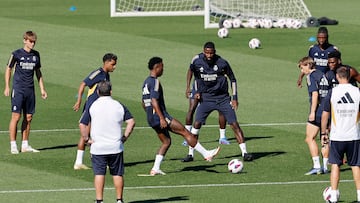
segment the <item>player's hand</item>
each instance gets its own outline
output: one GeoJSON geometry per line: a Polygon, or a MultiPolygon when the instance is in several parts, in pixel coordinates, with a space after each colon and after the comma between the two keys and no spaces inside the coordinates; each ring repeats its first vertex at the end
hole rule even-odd
{"type": "Polygon", "coordinates": [[[167,128],[168,125],[165,119],[160,119],[160,126],[162,129],[167,128]]]}
{"type": "Polygon", "coordinates": [[[297,84],[298,88],[302,88],[302,80],[298,79],[300,80],[297,80],[297,84]]]}
{"type": "Polygon", "coordinates": [[[80,107],[80,103],[78,102],[76,102],[73,107],[74,112],[75,111],[78,111],[80,107]]]}
{"type": "Polygon", "coordinates": [[[41,90],[41,95],[43,99],[46,99],[47,97],[47,93],[44,89],[42,92],[41,90]]]}
{"type": "Polygon", "coordinates": [[[315,119],[315,113],[310,113],[308,119],[310,121],[314,121],[315,119]]]}
{"type": "Polygon", "coordinates": [[[10,89],[9,88],[5,88],[4,93],[5,96],[9,96],[10,94],[10,89]]]}
{"type": "Polygon", "coordinates": [[[326,135],[321,135],[321,143],[322,147],[326,147],[327,146],[329,142],[329,138],[328,134],[324,134],[326,135]]]}
{"type": "Polygon", "coordinates": [[[201,98],[201,97],[200,93],[196,93],[194,96],[195,99],[200,100],[201,98]]]}
{"type": "Polygon", "coordinates": [[[232,100],[231,103],[232,108],[235,110],[239,109],[238,108],[238,101],[236,100],[232,100]]]}
{"type": "Polygon", "coordinates": [[[185,95],[186,98],[190,98],[191,96],[191,92],[189,88],[186,88],[185,95]]]}

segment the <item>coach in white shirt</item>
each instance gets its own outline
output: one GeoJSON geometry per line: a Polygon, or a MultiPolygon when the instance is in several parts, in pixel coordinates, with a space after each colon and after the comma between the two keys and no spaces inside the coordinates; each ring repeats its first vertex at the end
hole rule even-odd
{"type": "Polygon", "coordinates": [[[349,84],[350,72],[349,68],[344,66],[337,68],[336,77],[339,82],[339,85],[335,87],[328,93],[323,106],[324,110],[322,114],[321,131],[322,138],[321,140],[323,145],[328,143],[328,139],[330,139],[330,148],[329,163],[331,163],[331,173],[330,180],[331,186],[329,202],[338,202],[340,193],[339,192],[338,187],[340,176],[340,167],[343,163],[344,155],[346,155],[348,165],[351,166],[354,180],[357,191],[357,201],[360,202],[360,148],[359,115],[360,95],[359,88],[349,84]],[[327,124],[331,114],[331,120],[330,137],[327,133],[327,124]]]}
{"type": "Polygon", "coordinates": [[[124,185],[123,178],[124,171],[123,152],[124,148],[123,144],[131,134],[135,125],[135,121],[131,114],[126,107],[111,97],[111,83],[108,81],[103,81],[98,84],[98,91],[99,97],[91,106],[89,111],[91,119],[91,128],[90,132],[91,138],[86,134],[83,135],[85,141],[91,145],[90,150],[93,170],[95,177],[94,182],[96,193],[96,202],[98,203],[103,202],[103,192],[107,167],[108,166],[110,173],[113,177],[114,186],[116,191],[117,201],[119,203],[123,203],[123,189],[124,185]],[[125,132],[122,132],[122,126],[123,122],[126,122],[125,132]]]}

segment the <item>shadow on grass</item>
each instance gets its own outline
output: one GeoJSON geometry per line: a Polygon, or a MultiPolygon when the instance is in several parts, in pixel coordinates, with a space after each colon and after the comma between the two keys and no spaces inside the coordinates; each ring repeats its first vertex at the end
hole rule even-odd
{"type": "Polygon", "coordinates": [[[76,144],[70,144],[66,145],[62,145],[50,147],[46,147],[38,149],[39,151],[48,150],[59,149],[70,148],[75,147],[78,145],[76,144]]]}
{"type": "Polygon", "coordinates": [[[177,197],[172,197],[159,199],[143,200],[133,201],[128,202],[130,203],[154,203],[163,202],[180,201],[187,201],[190,199],[186,196],[175,196],[177,197]]]}
{"type": "MultiPolygon", "coordinates": [[[[245,135],[245,140],[247,141],[251,140],[264,139],[269,139],[275,137],[273,136],[262,136],[250,137],[246,137],[245,135]]],[[[227,140],[231,142],[232,143],[237,143],[236,138],[234,136],[230,135],[231,136],[227,136],[227,140]]],[[[218,137],[216,140],[210,141],[201,141],[201,136],[200,138],[200,142],[203,143],[211,143],[215,142],[217,143],[218,141],[218,137]]]]}
{"type": "MultiPolygon", "coordinates": [[[[273,152],[249,152],[253,155],[254,159],[254,160],[259,159],[264,157],[268,157],[277,156],[287,153],[283,151],[275,151],[273,152]]],[[[223,158],[237,158],[241,155],[233,155],[231,156],[226,156],[223,158]]]]}

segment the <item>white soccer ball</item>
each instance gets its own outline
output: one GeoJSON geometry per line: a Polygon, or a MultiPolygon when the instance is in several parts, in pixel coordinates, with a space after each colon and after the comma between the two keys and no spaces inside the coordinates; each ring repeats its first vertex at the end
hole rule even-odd
{"type": "Polygon", "coordinates": [[[219,29],[217,34],[219,38],[225,38],[229,36],[229,30],[226,28],[224,27],[219,29]]]}
{"type": "Polygon", "coordinates": [[[242,23],[241,19],[237,18],[236,18],[232,20],[232,24],[233,28],[240,28],[242,23]]]}
{"type": "Polygon", "coordinates": [[[253,49],[257,49],[261,47],[261,43],[259,39],[255,38],[252,38],[249,42],[249,48],[253,49]]]}
{"type": "Polygon", "coordinates": [[[225,19],[223,22],[223,27],[228,29],[232,28],[233,24],[231,23],[233,23],[231,19],[225,19]]]}
{"type": "Polygon", "coordinates": [[[269,29],[273,27],[273,21],[270,19],[263,19],[263,28],[269,29]]]}
{"type": "Polygon", "coordinates": [[[243,162],[238,159],[232,159],[228,164],[228,170],[232,173],[237,174],[235,173],[240,173],[243,169],[243,162]]]}
{"type": "Polygon", "coordinates": [[[273,24],[274,27],[279,28],[285,28],[286,26],[286,19],[282,18],[280,19],[279,19],[275,22],[273,24]]]}
{"type": "Polygon", "coordinates": [[[251,28],[259,28],[260,27],[259,23],[257,19],[252,18],[248,20],[248,27],[251,28]]]}

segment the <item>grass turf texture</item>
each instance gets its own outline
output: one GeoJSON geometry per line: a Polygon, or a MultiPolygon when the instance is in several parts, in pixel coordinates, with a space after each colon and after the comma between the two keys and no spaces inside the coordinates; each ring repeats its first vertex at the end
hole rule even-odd
{"type": "MultiPolygon", "coordinates": [[[[309,45],[308,38],[315,35],[317,28],[295,30],[283,29],[244,29],[230,30],[230,38],[218,39],[216,29],[203,30],[203,19],[199,17],[177,17],[109,18],[109,1],[82,0],[70,1],[35,0],[31,1],[2,0],[0,10],[0,25],[3,29],[0,44],[0,63],[5,67],[10,52],[22,46],[22,33],[30,28],[38,33],[37,50],[41,52],[44,78],[49,97],[45,102],[37,95],[37,111],[33,121],[30,143],[42,153],[10,155],[7,129],[10,116],[9,98],[1,97],[0,119],[0,200],[8,202],[91,202],[94,198],[92,170],[75,172],[72,168],[76,152],[76,146],[79,136],[77,124],[80,114],[72,111],[78,86],[83,78],[92,70],[100,66],[103,53],[114,52],[119,56],[117,70],[111,75],[113,86],[113,96],[129,107],[137,122],[137,127],[126,145],[125,159],[126,163],[125,188],[124,199],[128,202],[284,202],[322,202],[322,189],[329,185],[329,175],[307,176],[302,175],[312,166],[306,145],[303,141],[308,107],[306,88],[299,89],[295,86],[299,71],[296,65],[298,59],[306,55],[309,45]],[[181,146],[182,138],[172,134],[173,143],[161,167],[169,175],[161,177],[138,177],[137,174],[148,173],[153,163],[154,156],[159,144],[154,132],[148,128],[140,103],[142,82],[148,74],[146,64],[149,58],[156,55],[164,58],[165,70],[161,80],[165,90],[166,101],[169,112],[180,121],[184,120],[188,103],[184,96],[186,71],[192,57],[201,51],[203,43],[210,40],[215,42],[218,53],[231,63],[238,80],[240,109],[236,112],[247,138],[248,151],[255,153],[256,161],[246,164],[242,174],[230,174],[227,170],[227,162],[240,156],[240,151],[228,126],[227,135],[233,144],[223,147],[218,157],[211,163],[203,162],[197,153],[193,163],[181,163],[180,159],[186,155],[187,149],[181,146]],[[248,39],[258,37],[262,43],[262,49],[252,50],[247,47],[248,39]],[[267,123],[296,123],[292,125],[251,125],[267,123]],[[68,11],[73,4],[77,11],[68,11]]],[[[343,53],[343,61],[356,67],[360,66],[356,50],[358,38],[360,17],[353,14],[359,13],[360,3],[354,0],[343,2],[335,1],[305,1],[314,17],[325,16],[339,20],[340,24],[336,26],[328,26],[331,42],[337,45],[343,53]]],[[[208,148],[217,147],[218,130],[216,112],[207,121],[211,126],[202,128],[200,141],[208,148]]],[[[343,202],[353,202],[356,198],[352,180],[340,184],[341,198],[343,202]]],[[[105,196],[107,203],[115,200],[111,177],[107,177],[105,196]]],[[[351,180],[351,169],[344,167],[341,179],[351,180]]],[[[90,165],[88,150],[84,162],[90,165]]]]}

